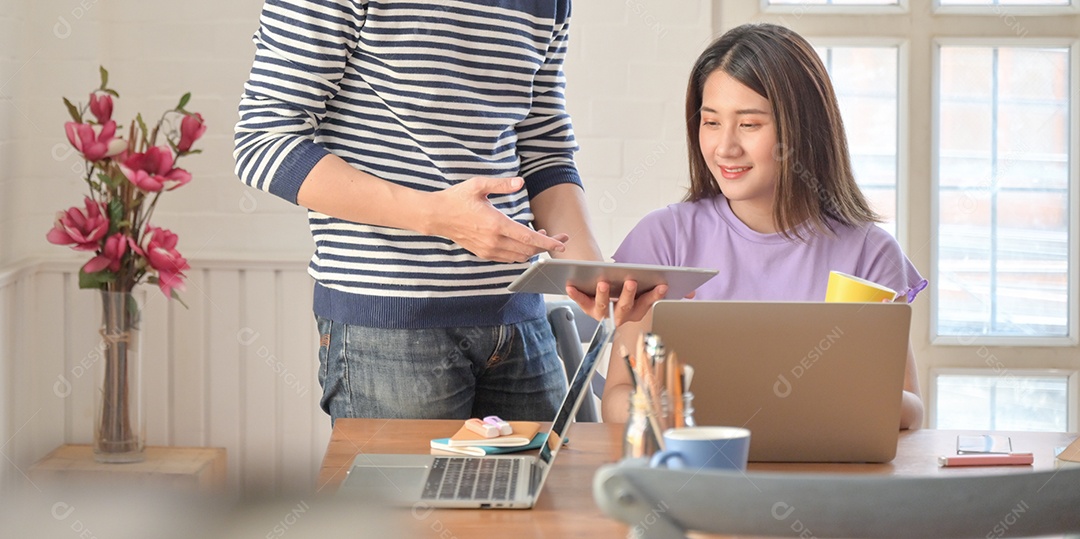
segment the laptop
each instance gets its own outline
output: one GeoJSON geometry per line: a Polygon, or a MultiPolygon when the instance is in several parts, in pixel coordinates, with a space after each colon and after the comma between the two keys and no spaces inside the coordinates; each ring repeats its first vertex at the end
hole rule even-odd
{"type": "Polygon", "coordinates": [[[442,508],[503,508],[524,509],[531,508],[537,500],[578,408],[589,393],[589,381],[596,369],[600,355],[612,339],[614,326],[610,318],[605,318],[597,327],[583,359],[569,385],[567,392],[547,434],[547,441],[536,456],[487,456],[483,457],[394,454],[360,454],[355,458],[347,477],[342,484],[341,492],[393,505],[408,505],[442,508]]]}
{"type": "Polygon", "coordinates": [[[895,458],[912,308],[904,303],[744,302],[724,301],[659,301],[654,306],[653,329],[668,350],[695,369],[691,383],[696,424],[746,427],[751,431],[750,462],[888,462],[895,458]]]}

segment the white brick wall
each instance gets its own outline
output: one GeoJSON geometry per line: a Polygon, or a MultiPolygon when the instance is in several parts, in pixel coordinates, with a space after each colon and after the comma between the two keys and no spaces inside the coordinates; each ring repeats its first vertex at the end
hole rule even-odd
{"type": "MultiPolygon", "coordinates": [[[[96,84],[99,63],[110,69],[112,85],[121,93],[114,116],[125,123],[138,111],[150,117],[171,106],[185,90],[194,93],[189,109],[203,113],[210,125],[200,154],[180,163],[194,175],[192,184],[162,197],[155,221],[181,235],[180,251],[191,257],[233,253],[307,255],[312,247],[300,209],[242,186],[232,174],[231,140],[237,102],[254,52],[250,41],[262,0],[194,0],[178,4],[132,0],[62,0],[55,2],[17,1],[0,16],[0,49],[0,74],[12,80],[0,90],[0,150],[4,229],[0,236],[0,263],[36,256],[78,256],[46,243],[43,238],[56,211],[79,202],[83,193],[75,159],[64,148],[62,95],[81,102],[96,84]],[[12,221],[22,223],[26,233],[12,234],[12,221]],[[33,59],[15,74],[20,64],[33,59]]],[[[711,6],[706,0],[579,0],[574,7],[570,57],[567,62],[570,108],[582,149],[579,155],[596,232],[605,255],[610,255],[628,230],[645,212],[680,198],[685,181],[681,102],[689,66],[711,34],[711,6]]]]}
{"type": "Polygon", "coordinates": [[[711,35],[711,4],[703,0],[677,0],[669,2],[654,0],[580,0],[574,4],[569,57],[567,61],[568,99],[581,149],[577,159],[584,178],[594,228],[605,256],[610,256],[633,225],[647,212],[682,198],[687,184],[682,104],[690,67],[711,35]]]}

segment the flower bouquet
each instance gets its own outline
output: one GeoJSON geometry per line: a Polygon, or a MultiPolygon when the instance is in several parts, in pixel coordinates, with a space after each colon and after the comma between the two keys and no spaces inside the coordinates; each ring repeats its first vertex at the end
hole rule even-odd
{"type": "Polygon", "coordinates": [[[156,284],[166,297],[179,299],[178,291],[184,291],[184,271],[190,269],[186,260],[177,250],[177,235],[166,229],[154,226],[149,222],[161,194],[189,183],[192,175],[174,165],[179,158],[201,152],[191,148],[207,129],[201,114],[186,111],[190,93],[183,95],[175,108],[164,112],[151,127],[139,113],[125,129],[112,118],[115,99],[120,95],[108,86],[108,73],[102,66],[100,87],[90,93],[88,104],[77,106],[65,97],[64,101],[72,120],[65,124],[66,137],[84,160],[87,192],[82,205],[60,212],[46,237],[49,242],[94,254],[79,270],[79,288],[100,289],[103,301],[102,345],[103,374],[94,444],[97,460],[112,462],[141,460],[144,443],[139,392],[138,329],[141,307],[136,286],[142,283],[156,284]]]}

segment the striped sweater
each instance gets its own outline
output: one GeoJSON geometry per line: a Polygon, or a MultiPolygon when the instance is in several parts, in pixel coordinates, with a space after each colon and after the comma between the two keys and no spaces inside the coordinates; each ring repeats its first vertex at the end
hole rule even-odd
{"type": "MultiPolygon", "coordinates": [[[[529,199],[554,184],[581,183],[572,158],[577,147],[565,106],[562,66],[568,37],[569,0],[398,1],[324,0],[266,0],[255,37],[256,55],[239,107],[240,118],[235,131],[236,173],[244,183],[295,203],[300,186],[313,166],[329,152],[381,179],[424,191],[440,190],[475,176],[524,177],[527,189],[511,195],[493,195],[489,200],[505,214],[524,225],[533,220],[529,199]]],[[[509,294],[505,288],[526,266],[483,261],[447,238],[420,235],[412,231],[350,222],[309,210],[309,221],[316,248],[308,268],[315,281],[315,313],[339,322],[385,328],[418,328],[507,324],[543,316],[543,301],[539,295],[509,294]]]]}

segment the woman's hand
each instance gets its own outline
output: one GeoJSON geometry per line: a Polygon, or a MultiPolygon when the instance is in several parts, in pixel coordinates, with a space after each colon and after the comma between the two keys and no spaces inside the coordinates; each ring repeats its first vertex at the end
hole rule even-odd
{"type": "MultiPolygon", "coordinates": [[[[654,303],[664,298],[669,286],[662,284],[638,296],[637,291],[637,282],[633,280],[628,280],[623,283],[621,294],[615,301],[614,312],[609,314],[614,318],[615,326],[619,326],[627,322],[636,322],[642,320],[654,303]]],[[[595,319],[600,320],[608,316],[608,312],[611,301],[610,294],[610,283],[601,280],[596,287],[596,296],[591,296],[570,285],[565,288],[569,297],[576,302],[583,311],[595,319]]]]}

